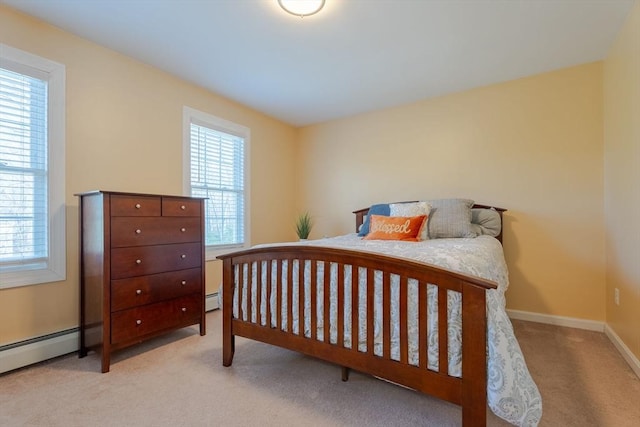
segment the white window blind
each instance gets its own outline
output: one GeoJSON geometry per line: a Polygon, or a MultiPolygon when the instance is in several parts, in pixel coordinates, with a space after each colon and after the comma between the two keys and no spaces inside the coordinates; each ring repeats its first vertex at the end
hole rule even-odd
{"type": "Polygon", "coordinates": [[[245,149],[245,141],[242,137],[216,130],[192,120],[190,124],[190,177],[191,195],[197,197],[206,197],[205,208],[205,222],[206,226],[205,241],[207,246],[243,245],[245,241],[245,179],[244,175],[245,149]]]}
{"type": "Polygon", "coordinates": [[[45,265],[48,256],[47,207],[47,82],[33,77],[0,68],[0,262],[5,269],[13,268],[36,267],[40,268],[45,265]]]}
{"type": "Polygon", "coordinates": [[[64,280],[66,276],[64,160],[64,98],[64,66],[44,58],[5,45],[0,43],[0,289],[5,288],[64,280]]]}

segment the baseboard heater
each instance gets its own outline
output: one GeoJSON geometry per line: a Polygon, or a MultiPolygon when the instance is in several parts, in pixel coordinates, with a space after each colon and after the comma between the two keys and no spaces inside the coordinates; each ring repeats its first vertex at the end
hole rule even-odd
{"type": "MultiPolygon", "coordinates": [[[[36,363],[78,351],[79,345],[79,330],[77,327],[5,345],[0,345],[0,374],[27,366],[36,363]]],[[[206,296],[205,303],[205,311],[211,311],[219,308],[218,292],[206,296]]]]}
{"type": "Polygon", "coordinates": [[[219,308],[219,294],[220,293],[216,292],[215,293],[207,295],[206,294],[205,301],[205,310],[208,312],[219,308]]]}
{"type": "Polygon", "coordinates": [[[0,346],[0,373],[6,372],[56,357],[74,352],[78,350],[79,342],[79,332],[78,328],[73,328],[58,332],[6,345],[0,346]]]}

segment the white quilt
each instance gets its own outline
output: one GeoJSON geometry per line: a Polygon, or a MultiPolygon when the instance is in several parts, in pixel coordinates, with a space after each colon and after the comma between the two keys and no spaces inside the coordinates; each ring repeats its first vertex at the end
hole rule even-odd
{"type": "MultiPolygon", "coordinates": [[[[494,238],[486,236],[474,238],[439,239],[416,242],[365,240],[355,234],[351,234],[334,238],[288,243],[294,245],[303,244],[375,252],[420,261],[498,282],[498,289],[487,291],[488,361],[488,375],[487,394],[489,407],[498,416],[517,426],[537,426],[542,414],[541,396],[528,370],[505,309],[505,292],[508,286],[508,273],[501,244],[494,238]]],[[[449,375],[461,376],[461,324],[460,320],[461,294],[454,292],[448,292],[449,320],[449,375]]],[[[428,338],[429,348],[427,361],[429,369],[437,370],[438,347],[436,287],[429,284],[428,291],[428,338]]],[[[397,343],[399,339],[398,314],[399,285],[397,276],[391,275],[391,315],[393,327],[391,333],[391,358],[400,360],[397,343]]],[[[335,343],[337,339],[337,298],[336,281],[337,269],[334,264],[331,269],[330,302],[330,341],[335,343]]],[[[366,275],[360,273],[360,327],[358,348],[364,351],[366,347],[366,309],[365,305],[366,275]]],[[[418,354],[417,322],[409,321],[409,363],[419,365],[418,354]]],[[[382,311],[376,309],[374,327],[374,353],[382,356],[382,311]]],[[[409,319],[415,319],[417,291],[417,284],[411,279],[408,284],[409,303],[408,308],[409,319]]],[[[317,290],[318,337],[322,341],[324,325],[322,302],[324,287],[320,286],[317,290]]],[[[304,335],[310,338],[310,285],[306,279],[305,288],[305,316],[304,335]]],[[[266,324],[266,268],[262,268],[261,282],[263,286],[260,324],[266,324]]],[[[376,272],[374,307],[379,305],[382,297],[381,274],[376,272]]],[[[294,282],[293,295],[294,307],[298,305],[297,278],[298,262],[294,260],[292,276],[294,282]]],[[[257,289],[252,289],[252,321],[258,321],[255,306],[257,289]]],[[[274,292],[270,301],[272,316],[270,323],[275,326],[276,301],[274,292]]],[[[350,315],[350,289],[345,291],[345,318],[350,315]]],[[[351,332],[348,323],[345,328],[345,346],[351,348],[351,332]]],[[[297,315],[292,320],[292,333],[300,334],[297,315]]],[[[243,290],[242,307],[246,318],[246,285],[243,290]]],[[[351,267],[345,267],[345,283],[350,283],[351,267]]],[[[316,273],[320,283],[324,274],[322,264],[316,273]]],[[[286,310],[282,310],[284,328],[288,329],[286,310]]],[[[308,261],[305,266],[305,278],[311,274],[308,261]]],[[[286,263],[281,277],[287,278],[286,263]]],[[[257,268],[254,264],[252,275],[257,274],[257,268]]],[[[282,296],[284,305],[287,297],[286,293],[282,296]]],[[[234,309],[234,317],[239,315],[234,309]]]]}

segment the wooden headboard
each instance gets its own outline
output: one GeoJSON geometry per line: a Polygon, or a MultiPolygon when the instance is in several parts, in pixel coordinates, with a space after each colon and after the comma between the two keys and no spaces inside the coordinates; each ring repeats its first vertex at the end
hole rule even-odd
{"type": "MultiPolygon", "coordinates": [[[[364,223],[369,210],[369,207],[357,210],[352,212],[356,217],[356,232],[359,231],[360,226],[364,223]]],[[[504,225],[503,216],[503,212],[507,211],[507,209],[486,205],[478,204],[474,204],[472,208],[485,209],[494,209],[499,213],[502,227],[504,225]]],[[[502,244],[503,231],[501,226],[500,234],[496,237],[502,244]]],[[[406,203],[404,202],[398,202],[401,203],[406,203]]]]}

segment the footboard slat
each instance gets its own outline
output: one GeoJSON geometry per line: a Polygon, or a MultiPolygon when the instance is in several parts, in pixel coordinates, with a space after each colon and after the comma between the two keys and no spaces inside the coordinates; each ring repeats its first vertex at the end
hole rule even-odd
{"type": "Polygon", "coordinates": [[[292,280],[293,274],[293,259],[289,258],[287,261],[288,268],[287,269],[287,284],[288,288],[287,293],[287,302],[286,306],[287,310],[287,321],[286,330],[291,333],[293,333],[293,284],[292,280]]]}
{"type": "Polygon", "coordinates": [[[331,309],[330,300],[330,277],[331,269],[329,264],[325,262],[324,265],[323,292],[323,328],[324,336],[323,338],[324,342],[330,342],[330,307],[331,309]]]}
{"type": "Polygon", "coordinates": [[[262,296],[262,286],[260,286],[262,282],[262,262],[257,260],[256,265],[256,276],[257,280],[256,299],[256,322],[261,325],[263,324],[261,316],[262,296]]]}
{"type": "Polygon", "coordinates": [[[305,290],[304,281],[304,262],[299,259],[298,262],[298,288],[299,292],[298,297],[298,335],[304,336],[304,327],[306,320],[304,313],[305,290]]]}
{"type": "Polygon", "coordinates": [[[344,321],[345,323],[345,297],[344,293],[345,283],[345,267],[343,263],[339,263],[337,273],[337,319],[338,323],[337,334],[337,344],[341,347],[345,347],[344,321]]]}
{"type": "Polygon", "coordinates": [[[265,326],[271,327],[271,306],[272,284],[272,264],[271,260],[266,261],[267,270],[265,283],[266,291],[266,302],[265,300],[266,308],[265,310],[266,314],[266,322],[265,326]]]}
{"type": "Polygon", "coordinates": [[[283,292],[282,273],[283,270],[282,267],[283,260],[278,260],[275,264],[275,275],[276,279],[275,282],[276,304],[276,316],[275,327],[280,330],[284,329],[283,328],[282,305],[283,292]]]}
{"type": "Polygon", "coordinates": [[[382,317],[383,321],[383,357],[386,359],[391,359],[391,305],[390,277],[389,273],[383,272],[383,297],[382,301],[383,307],[383,313],[382,317]]]}
{"type": "MultiPolygon", "coordinates": [[[[407,303],[408,294],[407,290],[408,282],[408,278],[405,276],[400,276],[400,294],[399,309],[400,331],[400,362],[404,364],[408,363],[408,312],[407,308],[408,302],[407,303]]],[[[419,311],[418,316],[422,316],[426,314],[419,311]]]]}
{"type": "MultiPolygon", "coordinates": [[[[251,322],[253,318],[252,316],[253,312],[252,307],[253,297],[252,293],[253,289],[253,283],[252,281],[248,281],[247,286],[247,307],[246,311],[247,315],[247,319],[251,322]]],[[[254,263],[250,263],[249,265],[248,263],[248,271],[251,272],[253,267],[254,263]]]]}
{"type": "Polygon", "coordinates": [[[238,294],[238,307],[239,317],[242,318],[244,313],[242,301],[242,297],[244,289],[245,284],[244,279],[244,265],[240,265],[239,268],[239,277],[238,281],[239,285],[238,294]]]}
{"type": "Polygon", "coordinates": [[[351,296],[351,332],[352,336],[351,343],[351,349],[354,353],[358,351],[358,347],[356,343],[358,343],[360,339],[360,324],[358,311],[359,287],[358,285],[359,281],[360,270],[357,266],[353,266],[352,269],[351,296]]]}
{"type": "Polygon", "coordinates": [[[427,339],[428,335],[428,312],[427,308],[428,296],[428,290],[427,283],[421,281],[418,285],[419,298],[418,305],[419,320],[418,324],[419,350],[419,365],[421,369],[427,369],[428,359],[427,339]]]}
{"type": "Polygon", "coordinates": [[[497,287],[493,282],[420,263],[373,254],[309,246],[281,246],[249,250],[222,256],[223,266],[223,365],[231,365],[235,349],[235,336],[241,336],[301,352],[349,368],[375,375],[463,406],[463,425],[483,425],[486,417],[486,290],[497,287]],[[462,377],[449,376],[449,355],[448,318],[449,292],[461,292],[461,298],[462,338],[462,377]],[[429,361],[428,328],[437,328],[437,343],[436,360],[429,361]],[[437,317],[429,319],[429,309],[437,311],[437,317]],[[435,307],[429,307],[429,294],[434,300],[435,307]],[[437,363],[437,371],[428,367],[437,363]],[[376,332],[376,318],[381,321],[376,332]]]}
{"type": "Polygon", "coordinates": [[[311,331],[310,335],[314,340],[318,340],[317,321],[317,300],[318,296],[317,291],[317,261],[314,260],[310,262],[311,266],[310,285],[311,283],[309,297],[311,301],[311,331]]]}
{"type": "Polygon", "coordinates": [[[366,296],[366,334],[367,338],[366,345],[366,353],[370,355],[374,355],[374,334],[375,330],[374,321],[374,317],[375,313],[374,308],[374,294],[375,290],[374,281],[374,270],[370,268],[367,271],[366,296]]]}
{"type": "Polygon", "coordinates": [[[438,357],[439,363],[438,365],[440,373],[445,374],[449,373],[448,364],[448,314],[447,310],[448,304],[448,300],[447,289],[442,287],[438,287],[438,351],[439,355],[438,357]]]}

